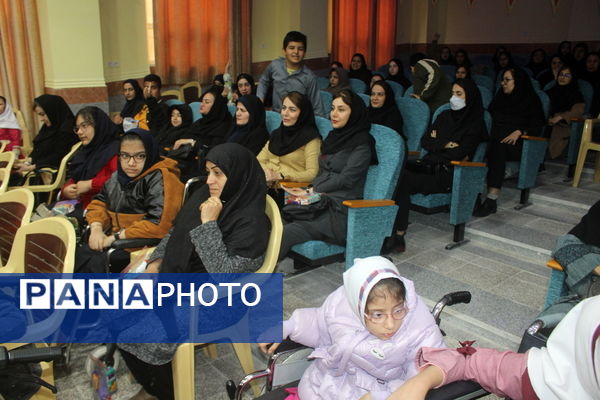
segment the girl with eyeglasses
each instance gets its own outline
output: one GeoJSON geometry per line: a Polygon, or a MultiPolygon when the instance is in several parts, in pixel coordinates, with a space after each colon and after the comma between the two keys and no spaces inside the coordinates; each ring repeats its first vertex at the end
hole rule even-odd
{"type": "MultiPolygon", "coordinates": [[[[127,132],[120,140],[118,158],[118,169],[104,185],[101,192],[97,194],[87,208],[86,219],[91,228],[87,245],[78,248],[76,255],[76,272],[85,272],[90,273],[105,272],[106,250],[115,240],[130,238],[155,238],[160,239],[168,233],[181,206],[183,193],[183,185],[179,180],[179,172],[176,161],[166,157],[158,162],[158,144],[149,132],[137,128],[127,132]]],[[[119,273],[130,261],[129,252],[122,250],[116,250],[111,255],[110,272],[119,273]]]]}
{"type": "Polygon", "coordinates": [[[77,113],[73,130],[83,145],[75,152],[67,171],[68,180],[61,189],[61,199],[72,200],[78,200],[79,204],[75,208],[80,211],[73,216],[82,217],[82,212],[96,194],[100,192],[104,184],[117,169],[118,137],[119,129],[100,108],[91,106],[83,108],[77,113]]]}
{"type": "MultiPolygon", "coordinates": [[[[343,285],[328,296],[321,307],[297,309],[283,325],[283,336],[315,349],[311,355],[315,360],[304,373],[298,387],[298,394],[300,399],[350,399],[369,398],[373,400],[385,399],[404,382],[419,373],[415,366],[416,351],[422,346],[444,348],[443,338],[432,316],[415,290],[413,282],[401,276],[393,263],[384,257],[375,256],[355,260],[354,265],[343,274],[343,285]]],[[[279,344],[258,344],[263,352],[273,353],[279,344]]]]}

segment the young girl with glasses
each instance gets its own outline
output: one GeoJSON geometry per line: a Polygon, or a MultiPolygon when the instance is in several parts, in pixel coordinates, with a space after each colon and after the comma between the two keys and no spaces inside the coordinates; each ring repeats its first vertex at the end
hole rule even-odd
{"type": "MultiPolygon", "coordinates": [[[[417,350],[426,343],[431,347],[440,348],[445,347],[440,330],[420,297],[416,294],[413,282],[402,277],[393,263],[385,258],[377,256],[356,260],[353,266],[343,274],[344,285],[329,295],[321,307],[297,309],[283,325],[283,336],[315,349],[310,357],[315,359],[300,380],[298,391],[299,399],[385,399],[404,382],[417,374],[414,360],[417,350]]],[[[279,344],[263,344],[258,345],[264,352],[273,353],[279,344]]]]}

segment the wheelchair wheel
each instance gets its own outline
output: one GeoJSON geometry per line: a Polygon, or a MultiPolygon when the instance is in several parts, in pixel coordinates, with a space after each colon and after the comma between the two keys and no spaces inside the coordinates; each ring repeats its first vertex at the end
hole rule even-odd
{"type": "MultiPolygon", "coordinates": [[[[105,345],[101,345],[90,352],[86,360],[85,365],[85,369],[89,377],[91,377],[96,367],[96,366],[92,357],[98,359],[102,357],[106,354],[107,346],[105,345]]],[[[114,370],[118,370],[121,359],[120,353],[117,351],[115,351],[114,358],[114,364],[113,366],[114,370]]]]}

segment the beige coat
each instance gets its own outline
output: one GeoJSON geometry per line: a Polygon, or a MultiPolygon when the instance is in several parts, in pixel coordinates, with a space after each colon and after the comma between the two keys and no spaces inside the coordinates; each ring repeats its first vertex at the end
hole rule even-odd
{"type": "Polygon", "coordinates": [[[568,111],[554,114],[552,117],[560,115],[564,118],[552,127],[549,145],[549,150],[550,158],[554,159],[560,156],[567,145],[567,142],[570,136],[571,130],[571,119],[576,118],[581,118],[584,111],[585,105],[584,103],[577,103],[568,111]]]}
{"type": "Polygon", "coordinates": [[[316,176],[319,170],[318,161],[320,153],[321,141],[318,137],[292,152],[282,156],[275,155],[269,151],[269,141],[262,149],[257,158],[263,169],[270,169],[281,174],[284,178],[284,180],[298,182],[311,182],[316,176]]]}

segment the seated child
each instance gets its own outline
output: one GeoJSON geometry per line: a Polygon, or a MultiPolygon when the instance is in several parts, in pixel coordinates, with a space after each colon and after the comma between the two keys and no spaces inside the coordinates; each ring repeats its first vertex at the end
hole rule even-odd
{"type": "MultiPolygon", "coordinates": [[[[386,258],[375,256],[356,260],[353,266],[343,274],[344,285],[329,295],[320,308],[297,309],[283,325],[283,336],[315,349],[311,356],[316,359],[304,373],[298,387],[298,394],[301,399],[359,399],[366,395],[374,400],[385,399],[406,381],[417,374],[414,358],[420,346],[445,347],[439,328],[420,297],[416,294],[413,282],[402,277],[393,263],[386,258]]],[[[272,353],[279,344],[269,345],[262,343],[260,349],[272,353]]]]}

